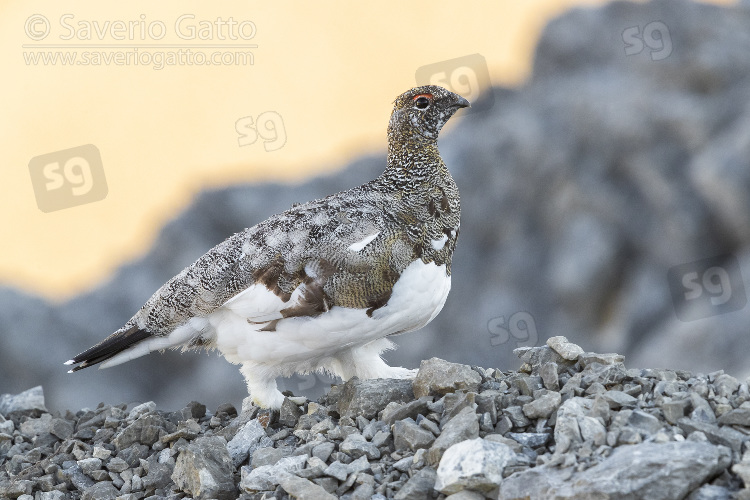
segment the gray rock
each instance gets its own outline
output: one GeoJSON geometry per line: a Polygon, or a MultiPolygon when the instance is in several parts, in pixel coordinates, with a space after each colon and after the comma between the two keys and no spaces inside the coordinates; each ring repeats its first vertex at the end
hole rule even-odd
{"type": "Polygon", "coordinates": [[[445,500],[483,500],[486,498],[483,494],[469,490],[461,490],[461,491],[447,496],[445,500]]]}
{"type": "Polygon", "coordinates": [[[421,398],[427,396],[441,396],[447,393],[461,390],[477,392],[481,381],[481,376],[469,366],[450,362],[437,358],[431,358],[421,362],[418,373],[413,383],[414,397],[421,398]]]}
{"type": "Polygon", "coordinates": [[[161,443],[167,444],[182,438],[186,440],[192,440],[200,434],[202,429],[195,419],[191,418],[180,422],[176,431],[168,434],[163,435],[160,439],[161,443]]]}
{"type": "Polygon", "coordinates": [[[605,387],[621,383],[627,376],[627,371],[622,364],[602,364],[597,362],[593,362],[584,368],[582,382],[585,386],[589,386],[597,382],[605,386],[605,387]]]}
{"type": "Polygon", "coordinates": [[[440,429],[438,424],[427,418],[423,418],[419,421],[418,425],[423,428],[429,431],[436,436],[440,434],[440,429]]]}
{"type": "Polygon", "coordinates": [[[495,426],[495,433],[500,434],[498,435],[503,435],[509,431],[513,428],[513,423],[508,415],[498,416],[497,424],[495,426]]]}
{"type": "Polygon", "coordinates": [[[52,424],[52,415],[45,413],[38,418],[31,418],[21,423],[19,428],[20,432],[26,435],[33,436],[50,432],[52,424]]]}
{"type": "Polygon", "coordinates": [[[156,403],[153,401],[149,401],[142,403],[135,406],[131,409],[127,417],[127,420],[134,421],[143,416],[153,412],[156,410],[156,403]]]}
{"type": "Polygon", "coordinates": [[[337,460],[332,463],[325,469],[324,474],[334,478],[340,481],[345,481],[351,470],[347,465],[342,463],[337,460]]]}
{"type": "Polygon", "coordinates": [[[302,470],[296,472],[296,475],[308,479],[314,479],[323,476],[325,471],[328,466],[324,461],[314,456],[310,456],[307,460],[307,466],[302,470]]]}
{"type": "Polygon", "coordinates": [[[232,462],[235,468],[239,467],[242,463],[258,449],[273,446],[273,442],[267,435],[262,425],[258,419],[253,419],[244,424],[230,441],[227,445],[227,449],[232,459],[232,462]]]}
{"type": "Polygon", "coordinates": [[[637,444],[641,443],[643,440],[641,433],[637,430],[630,427],[624,427],[614,431],[617,437],[615,442],[611,443],[613,447],[615,443],[620,445],[637,444]]]}
{"type": "Polygon", "coordinates": [[[602,395],[596,395],[589,411],[589,415],[596,418],[600,419],[603,423],[609,423],[613,412],[610,407],[610,402],[602,395]]]}
{"type": "Polygon", "coordinates": [[[638,400],[634,397],[622,391],[613,390],[605,392],[602,396],[607,402],[612,409],[624,408],[628,408],[632,407],[636,405],[638,400]]]}
{"type": "MultiPolygon", "coordinates": [[[[321,433],[324,434],[330,433],[329,437],[333,439],[340,439],[337,433],[341,428],[337,429],[330,417],[327,417],[314,424],[310,428],[311,434],[321,433]]],[[[351,426],[342,426],[346,428],[356,429],[351,426]]]]}
{"type": "Polygon", "coordinates": [[[596,363],[604,365],[612,365],[616,364],[621,365],[624,363],[624,356],[616,353],[608,353],[604,354],[591,352],[582,353],[578,358],[579,362],[585,367],[592,363],[596,363]]]}
{"type": "Polygon", "coordinates": [[[415,398],[412,389],[412,381],[408,379],[372,379],[362,381],[355,377],[349,380],[344,386],[338,402],[338,411],[341,416],[355,417],[360,415],[368,419],[376,417],[378,413],[384,409],[389,402],[407,402],[415,398]]]}
{"type": "Polygon", "coordinates": [[[690,406],[690,399],[681,399],[679,400],[675,400],[663,403],[661,407],[663,413],[668,423],[673,425],[677,423],[677,421],[685,416],[687,410],[690,406]]]}
{"type": "Polygon", "coordinates": [[[371,500],[374,493],[374,489],[373,485],[368,483],[364,483],[357,486],[352,493],[347,495],[348,500],[371,500]]]}
{"type": "Polygon", "coordinates": [[[290,495],[295,498],[301,500],[335,500],[337,497],[329,493],[322,487],[306,479],[294,475],[288,472],[283,472],[279,474],[279,485],[290,495]]]}
{"type": "Polygon", "coordinates": [[[340,425],[338,426],[332,426],[331,430],[328,432],[327,437],[332,440],[341,440],[346,439],[346,437],[352,434],[360,434],[357,428],[353,426],[347,425],[340,425]]]}
{"type": "Polygon", "coordinates": [[[518,433],[508,432],[507,437],[512,439],[522,445],[533,449],[545,445],[549,440],[551,434],[543,433],[518,433]]]}
{"type": "Polygon", "coordinates": [[[302,410],[293,402],[289,398],[285,398],[280,409],[279,416],[279,423],[285,426],[290,427],[294,427],[302,414],[302,410]]]}
{"type": "Polygon", "coordinates": [[[173,473],[171,477],[177,487],[195,498],[204,499],[230,499],[236,497],[236,489],[233,478],[233,468],[232,459],[227,449],[227,443],[223,438],[215,436],[209,437],[199,437],[192,442],[178,455],[173,473]]]}
{"type": "Polygon", "coordinates": [[[394,500],[431,500],[433,489],[435,485],[437,476],[436,470],[430,467],[425,467],[415,473],[394,496],[394,500]]]}
{"type": "Polygon", "coordinates": [[[121,494],[113,485],[111,481],[101,481],[85,489],[81,497],[82,500],[113,500],[121,494]]]}
{"type": "Polygon", "coordinates": [[[513,427],[522,428],[528,426],[530,423],[529,419],[525,415],[521,406],[511,406],[504,409],[503,411],[509,418],[511,422],[513,427]]]}
{"type": "Polygon", "coordinates": [[[733,395],[739,388],[740,383],[736,378],[728,374],[722,373],[714,380],[713,384],[716,390],[717,395],[721,397],[729,397],[733,395]]]}
{"type": "Polygon", "coordinates": [[[52,490],[54,491],[40,492],[39,500],[66,500],[66,495],[62,491],[52,490]]]}
{"type": "Polygon", "coordinates": [[[728,411],[730,412],[725,413],[718,418],[718,423],[724,425],[738,425],[746,427],[750,427],[750,408],[738,408],[728,411]]]}
{"type": "Polygon", "coordinates": [[[573,395],[571,396],[579,395],[583,392],[583,388],[581,386],[582,382],[583,374],[582,372],[578,372],[569,377],[564,383],[560,391],[563,396],[568,395],[573,395]]]}
{"type": "Polygon", "coordinates": [[[148,469],[147,473],[142,479],[143,486],[145,490],[167,488],[172,482],[171,476],[174,471],[174,466],[170,459],[165,463],[159,462],[159,455],[152,455],[147,461],[148,469]]]}
{"type": "Polygon", "coordinates": [[[511,386],[517,388],[522,396],[533,396],[536,391],[542,388],[542,380],[540,376],[534,375],[528,375],[524,376],[514,376],[510,378],[511,386]]]}
{"type": "Polygon", "coordinates": [[[743,455],[741,461],[732,465],[731,470],[741,479],[744,484],[747,490],[750,485],[750,454],[746,451],[743,455]]]}
{"type": "Polygon", "coordinates": [[[559,392],[550,391],[531,402],[526,404],[522,408],[524,413],[529,419],[547,418],[554,412],[557,410],[561,403],[562,399],[559,392]]]}
{"type": "Polygon", "coordinates": [[[413,463],[413,456],[408,456],[399,460],[393,464],[394,469],[398,470],[402,472],[407,472],[412,467],[413,463]]]}
{"type": "Polygon", "coordinates": [[[60,418],[54,418],[51,423],[49,431],[52,434],[63,440],[69,438],[73,435],[74,429],[74,424],[67,420],[60,418]]]}
{"type": "Polygon", "coordinates": [[[77,462],[83,473],[90,475],[94,471],[102,469],[102,460],[95,458],[88,458],[86,459],[82,459],[77,462]]]}
{"type": "Polygon", "coordinates": [[[716,421],[716,417],[714,412],[707,400],[694,392],[690,392],[690,399],[693,409],[690,415],[691,419],[714,424],[716,421]]]}
{"type": "Polygon", "coordinates": [[[46,412],[44,396],[42,386],[37,386],[15,395],[11,394],[4,394],[0,395],[0,414],[7,416],[12,413],[19,412],[31,412],[33,411],[46,412]]]}
{"type": "Polygon", "coordinates": [[[626,422],[632,427],[641,430],[648,434],[655,434],[663,427],[663,423],[659,421],[659,419],[654,416],[639,410],[633,410],[626,422]]]}
{"type": "Polygon", "coordinates": [[[366,456],[362,456],[347,465],[350,472],[358,473],[366,471],[372,469],[368,461],[366,456]]]}
{"type": "Polygon", "coordinates": [[[441,426],[459,413],[465,408],[476,409],[475,397],[477,394],[473,392],[468,392],[461,391],[454,393],[448,393],[442,398],[443,402],[443,409],[440,421],[441,426]]]}
{"type": "Polygon", "coordinates": [[[312,456],[319,458],[325,462],[326,462],[335,448],[335,444],[331,442],[323,442],[313,447],[312,452],[312,456]]]}
{"type": "Polygon", "coordinates": [[[410,450],[414,451],[421,448],[429,448],[435,441],[435,436],[429,431],[421,427],[410,419],[397,421],[393,426],[394,445],[397,450],[410,450]]]}
{"type": "Polygon", "coordinates": [[[63,462],[63,469],[62,474],[68,478],[79,491],[83,491],[94,484],[93,480],[83,473],[79,465],[75,462],[63,462]]]}
{"type": "Polygon", "coordinates": [[[200,419],[204,417],[206,413],[206,405],[196,401],[192,401],[186,405],[180,413],[181,420],[196,419],[196,420],[200,419]]]}
{"type": "Polygon", "coordinates": [[[5,434],[12,435],[15,428],[15,423],[11,420],[6,420],[0,413],[0,432],[5,434]]]}
{"type": "Polygon", "coordinates": [[[432,397],[425,397],[392,407],[386,406],[380,419],[389,426],[394,424],[394,422],[408,418],[416,419],[418,415],[428,413],[428,403],[432,401],[432,397]]]}
{"type": "Polygon", "coordinates": [[[557,413],[554,435],[556,444],[556,452],[563,453],[569,450],[571,446],[583,442],[579,425],[579,420],[583,420],[587,415],[587,411],[593,406],[593,400],[577,397],[573,397],[564,402],[560,407],[557,413]]]}
{"type": "Polygon", "coordinates": [[[591,443],[595,446],[600,446],[604,444],[606,440],[607,430],[601,422],[597,418],[589,416],[584,416],[582,417],[578,417],[577,421],[582,441],[591,443]]]}
{"type": "Polygon", "coordinates": [[[519,472],[503,480],[500,489],[501,498],[524,498],[539,499],[552,497],[562,499],[585,498],[616,498],[626,500],[650,499],[659,500],[681,499],[706,481],[726,469],[731,462],[731,452],[727,448],[706,443],[684,442],[644,443],[616,448],[609,457],[600,463],[584,471],[571,474],[567,470],[545,465],[519,472]]]}
{"type": "Polygon", "coordinates": [[[295,473],[304,469],[307,459],[307,455],[297,455],[283,458],[273,465],[267,465],[255,468],[251,470],[246,466],[241,467],[241,481],[239,486],[242,491],[249,493],[274,490],[279,483],[279,477],[284,473],[295,473]]]}
{"type": "Polygon", "coordinates": [[[557,352],[545,345],[537,347],[522,347],[513,350],[513,354],[520,358],[522,362],[530,366],[532,370],[538,371],[540,367],[548,363],[553,363],[557,368],[559,373],[569,366],[572,366],[574,363],[561,357],[557,352]]]}
{"type": "Polygon", "coordinates": [[[462,441],[473,439],[478,437],[479,433],[479,425],[476,413],[470,408],[464,408],[461,412],[447,423],[442,430],[440,435],[429,449],[427,453],[427,460],[430,465],[434,466],[438,465],[445,451],[452,446],[462,441]]]}
{"type": "Polygon", "coordinates": [[[360,434],[350,434],[339,446],[339,450],[349,455],[353,458],[356,459],[364,455],[370,460],[379,459],[381,455],[380,451],[377,446],[369,442],[360,434]]]}
{"type": "Polygon", "coordinates": [[[730,500],[730,491],[725,487],[716,485],[706,484],[690,493],[686,499],[687,500],[730,500]]]}
{"type": "Polygon", "coordinates": [[[327,492],[331,493],[335,493],[338,487],[338,482],[335,478],[331,477],[321,477],[313,479],[314,483],[319,485],[324,488],[327,492]]]}
{"type": "Polygon", "coordinates": [[[488,493],[502,483],[504,468],[514,460],[515,454],[507,445],[478,438],[457,443],[446,450],[438,467],[435,489],[447,495],[458,492],[463,489],[469,489],[488,493]]]}
{"type": "MultiPolygon", "coordinates": [[[[368,425],[366,425],[362,431],[362,434],[366,439],[371,440],[379,431],[389,432],[390,426],[386,421],[373,419],[368,425]]],[[[383,419],[385,415],[383,412],[383,419]]]]}
{"type": "Polygon", "coordinates": [[[282,448],[264,447],[262,448],[257,448],[253,453],[250,466],[254,468],[266,465],[273,465],[283,458],[292,454],[292,449],[288,448],[282,448]]]}
{"type": "Polygon", "coordinates": [[[714,444],[725,446],[740,454],[743,441],[748,439],[746,435],[730,427],[726,426],[722,427],[702,421],[684,417],[678,420],[677,424],[687,435],[694,432],[702,432],[709,441],[714,444]]]}
{"type": "Polygon", "coordinates": [[[107,470],[111,472],[119,473],[129,468],[129,463],[119,457],[115,457],[110,459],[106,466],[107,470]]]}
{"type": "Polygon", "coordinates": [[[476,413],[490,413],[493,423],[496,422],[497,416],[496,398],[503,395],[498,391],[490,390],[486,390],[475,396],[475,402],[477,405],[476,413]]]}
{"type": "Polygon", "coordinates": [[[557,363],[553,362],[547,362],[543,363],[539,369],[539,373],[543,381],[544,387],[549,390],[554,391],[559,391],[560,389],[558,371],[558,367],[557,363]]]}
{"type": "Polygon", "coordinates": [[[570,361],[576,361],[584,351],[581,347],[568,341],[567,337],[561,336],[556,336],[554,337],[550,337],[546,342],[547,345],[564,359],[570,361]]]}
{"type": "Polygon", "coordinates": [[[14,480],[12,481],[6,481],[0,482],[0,495],[6,498],[17,498],[23,495],[29,495],[32,491],[34,483],[28,480],[14,480]]]}
{"type": "MultiPolygon", "coordinates": [[[[157,415],[144,413],[133,422],[117,434],[113,440],[113,443],[118,451],[127,448],[133,444],[137,443],[149,446],[153,445],[159,438],[160,434],[167,434],[163,426],[165,421],[157,415]]],[[[136,407],[131,413],[132,416],[139,407],[136,407]]]]}

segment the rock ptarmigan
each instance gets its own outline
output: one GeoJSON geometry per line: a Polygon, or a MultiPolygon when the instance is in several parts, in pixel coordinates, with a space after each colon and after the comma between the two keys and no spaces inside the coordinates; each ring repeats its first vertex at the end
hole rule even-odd
{"type": "Polygon", "coordinates": [[[324,371],[343,378],[402,378],[413,376],[414,370],[388,366],[379,355],[394,346],[386,337],[418,329],[430,322],[442,309],[450,289],[452,256],[459,233],[460,206],[458,189],[437,149],[439,130],[457,110],[470,105],[464,98],[436,85],[410,89],[396,99],[388,127],[388,152],[386,169],[379,177],[361,186],[294,207],[230,237],[164,284],[122,328],[65,364],[74,365],[72,372],[100,363],[107,368],[155,351],[170,348],[217,348],[231,363],[240,364],[252,399],[262,407],[279,408],[284,399],[276,384],[276,377],[324,371]]]}

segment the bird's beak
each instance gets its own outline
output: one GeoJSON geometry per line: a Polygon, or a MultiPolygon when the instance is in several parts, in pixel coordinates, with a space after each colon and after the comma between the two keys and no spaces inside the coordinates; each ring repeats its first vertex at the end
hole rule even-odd
{"type": "Polygon", "coordinates": [[[471,107],[470,106],[470,102],[466,99],[458,95],[458,99],[454,105],[455,106],[459,108],[471,107]]]}

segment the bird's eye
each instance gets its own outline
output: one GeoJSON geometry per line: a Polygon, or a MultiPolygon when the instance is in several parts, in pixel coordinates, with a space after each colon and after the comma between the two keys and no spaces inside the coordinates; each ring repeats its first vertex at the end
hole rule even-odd
{"type": "Polygon", "coordinates": [[[414,101],[415,105],[418,109],[424,109],[428,107],[430,103],[429,99],[422,95],[420,96],[415,97],[414,101]]]}

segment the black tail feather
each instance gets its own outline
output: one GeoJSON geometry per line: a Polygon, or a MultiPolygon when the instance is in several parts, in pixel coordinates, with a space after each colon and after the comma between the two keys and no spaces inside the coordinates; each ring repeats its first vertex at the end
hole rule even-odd
{"type": "Polygon", "coordinates": [[[151,336],[151,333],[136,326],[132,326],[128,328],[119,330],[108,337],[101,342],[74,357],[64,364],[79,364],[69,371],[74,372],[105,361],[146,338],[151,336]]]}

